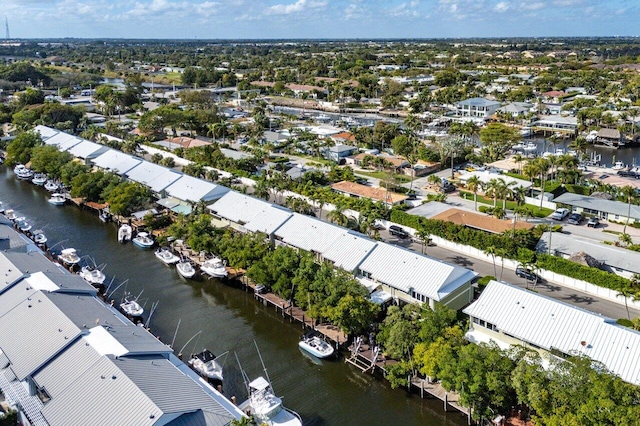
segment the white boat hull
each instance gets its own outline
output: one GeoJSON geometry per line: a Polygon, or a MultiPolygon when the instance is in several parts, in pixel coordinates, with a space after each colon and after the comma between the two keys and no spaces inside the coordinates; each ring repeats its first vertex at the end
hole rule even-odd
{"type": "Polygon", "coordinates": [[[167,249],[159,249],[155,251],[155,256],[166,265],[171,265],[177,263],[180,259],[180,258],[167,249]]]}
{"type": "Polygon", "coordinates": [[[127,241],[130,241],[132,236],[132,229],[130,225],[124,224],[125,225],[121,225],[118,231],[118,242],[123,243],[127,241]]]}
{"type": "Polygon", "coordinates": [[[190,262],[179,262],[176,264],[176,268],[179,274],[183,277],[187,279],[191,279],[195,276],[196,272],[195,268],[193,266],[190,262]]]}
{"type": "Polygon", "coordinates": [[[303,349],[314,356],[321,359],[329,357],[334,354],[334,350],[332,346],[328,343],[318,337],[313,337],[311,338],[303,338],[299,343],[299,347],[303,349]]]}

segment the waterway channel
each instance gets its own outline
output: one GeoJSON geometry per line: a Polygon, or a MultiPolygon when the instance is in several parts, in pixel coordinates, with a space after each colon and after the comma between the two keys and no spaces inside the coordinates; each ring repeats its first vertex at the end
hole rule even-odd
{"type": "MultiPolygon", "coordinates": [[[[246,394],[234,352],[251,379],[264,374],[253,341],[259,346],[276,393],[283,397],[285,405],[299,412],[307,425],[466,425],[466,418],[458,412],[443,412],[441,401],[424,399],[400,389],[392,390],[385,381],[371,377],[346,364],[343,359],[332,361],[311,360],[298,349],[297,343],[302,331],[299,324],[291,324],[274,311],[256,302],[251,294],[213,280],[189,282],[180,278],[176,271],[157,260],[152,252],[138,249],[132,245],[119,245],[116,240],[115,224],[103,224],[95,213],[69,205],[58,207],[48,204],[46,191],[30,183],[17,180],[10,169],[0,165],[0,202],[24,216],[37,228],[43,229],[55,251],[73,246],[81,256],[92,256],[97,264],[106,264],[107,283],[115,275],[114,283],[120,283],[128,279],[126,290],[140,297],[148,313],[153,303],[158,302],[158,306],[150,321],[151,331],[167,343],[171,342],[180,321],[174,347],[177,351],[195,334],[202,331],[184,350],[185,355],[207,348],[218,354],[229,351],[225,362],[225,394],[243,400],[246,394]]],[[[123,296],[124,285],[111,297],[117,301],[123,296]]]]}

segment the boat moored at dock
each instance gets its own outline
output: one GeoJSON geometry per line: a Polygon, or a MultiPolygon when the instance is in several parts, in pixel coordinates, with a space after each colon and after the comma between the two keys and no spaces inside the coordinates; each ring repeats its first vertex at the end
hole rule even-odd
{"type": "Polygon", "coordinates": [[[219,382],[223,382],[223,373],[222,366],[216,361],[217,357],[209,350],[206,349],[201,352],[192,355],[188,362],[189,365],[200,375],[206,379],[219,382]]]}
{"type": "Polygon", "coordinates": [[[301,339],[298,346],[316,357],[321,359],[329,357],[334,354],[334,349],[329,343],[322,339],[322,335],[314,330],[311,330],[301,336],[301,339]]]}
{"type": "Polygon", "coordinates": [[[176,264],[181,259],[168,248],[166,247],[160,247],[155,252],[155,256],[164,263],[168,265],[176,264]]]}
{"type": "Polygon", "coordinates": [[[249,410],[256,420],[258,424],[265,424],[271,426],[302,426],[302,421],[299,415],[295,412],[284,407],[282,403],[282,399],[276,396],[273,391],[270,382],[261,376],[248,383],[249,393],[249,399],[238,406],[244,410],[249,410]]]}
{"type": "Polygon", "coordinates": [[[60,206],[64,205],[66,202],[66,198],[64,194],[58,193],[53,193],[49,199],[48,202],[53,205],[60,206]]]}
{"type": "Polygon", "coordinates": [[[148,249],[152,248],[155,243],[153,239],[151,238],[147,232],[138,232],[138,234],[132,240],[133,244],[140,248],[147,249],[148,249]]]}
{"type": "Polygon", "coordinates": [[[215,256],[211,258],[206,260],[200,267],[201,271],[206,274],[214,278],[225,278],[229,275],[226,269],[226,263],[222,261],[219,257],[215,256]]]}
{"type": "Polygon", "coordinates": [[[187,279],[191,279],[195,277],[197,271],[194,267],[192,262],[188,259],[181,259],[176,265],[176,269],[180,276],[187,279]]]}
{"type": "Polygon", "coordinates": [[[78,256],[75,248],[67,248],[62,250],[58,256],[58,260],[66,266],[68,267],[77,265],[80,261],[80,257],[78,256]]]}
{"type": "Polygon", "coordinates": [[[97,268],[92,266],[86,265],[81,268],[78,274],[82,277],[85,281],[94,286],[99,286],[103,284],[106,278],[106,276],[101,270],[97,268]]]}
{"type": "Polygon", "coordinates": [[[123,243],[124,243],[131,240],[132,236],[132,227],[127,224],[123,224],[119,227],[118,232],[118,242],[123,243]]]}

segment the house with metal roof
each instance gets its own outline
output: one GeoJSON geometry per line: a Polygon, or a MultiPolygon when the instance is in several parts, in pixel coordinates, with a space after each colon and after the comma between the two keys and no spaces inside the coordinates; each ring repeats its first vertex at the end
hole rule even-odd
{"type": "Polygon", "coordinates": [[[575,134],[577,131],[577,118],[575,117],[558,115],[549,115],[547,116],[542,116],[531,124],[531,128],[534,130],[544,132],[555,132],[571,134],[575,134]]]}
{"type": "Polygon", "coordinates": [[[218,199],[231,190],[229,188],[201,179],[196,178],[188,175],[182,175],[181,177],[164,189],[167,195],[178,199],[184,201],[195,203],[202,201],[206,202],[218,199]]]}
{"type": "Polygon", "coordinates": [[[571,356],[587,356],[627,382],[636,385],[640,385],[640,370],[637,363],[640,353],[640,333],[634,330],[617,324],[615,320],[513,285],[501,282],[491,281],[476,301],[462,311],[470,317],[470,327],[465,337],[473,343],[494,342],[504,349],[517,345],[539,351],[545,366],[552,360],[561,360],[571,356]]]}
{"type": "Polygon", "coordinates": [[[165,188],[180,178],[182,174],[167,168],[151,162],[142,160],[139,164],[123,174],[130,180],[139,183],[148,187],[156,194],[161,194],[165,188]]]}
{"type": "Polygon", "coordinates": [[[432,308],[438,302],[448,306],[453,309],[460,309],[471,301],[473,296],[471,281],[478,275],[471,270],[450,264],[441,261],[401,247],[385,243],[378,243],[369,255],[362,261],[358,267],[359,276],[382,285],[382,289],[388,292],[395,298],[411,303],[415,302],[426,304],[432,308]]]}
{"type": "Polygon", "coordinates": [[[139,158],[129,155],[117,150],[110,149],[92,160],[92,163],[96,166],[104,170],[115,173],[122,176],[132,169],[140,164],[143,160],[139,158]]]}
{"type": "Polygon", "coordinates": [[[500,102],[479,97],[475,97],[456,102],[456,115],[463,117],[470,117],[487,118],[493,114],[500,106],[500,102]]]}
{"type": "Polygon", "coordinates": [[[505,114],[509,114],[513,117],[520,117],[525,115],[529,113],[533,107],[533,104],[525,102],[512,102],[508,104],[501,107],[496,110],[505,114]]]}
{"type": "Polygon", "coordinates": [[[61,132],[56,129],[52,128],[42,125],[38,125],[34,127],[34,131],[38,133],[43,141],[46,143],[46,140],[60,133],[61,132]]]}
{"type": "Polygon", "coordinates": [[[119,312],[96,297],[96,290],[79,277],[56,267],[53,263],[44,265],[42,253],[7,252],[0,253],[0,266],[9,273],[0,288],[0,390],[9,406],[18,410],[21,424],[40,426],[73,425],[154,425],[177,424],[188,426],[223,426],[244,416],[242,411],[209,385],[174,355],[172,350],[143,328],[135,325],[119,312]]]}
{"type": "Polygon", "coordinates": [[[587,238],[572,234],[566,234],[559,232],[554,232],[551,235],[546,231],[540,238],[537,244],[536,248],[538,252],[548,253],[568,259],[584,257],[584,253],[597,261],[597,268],[608,271],[629,279],[635,274],[640,274],[640,252],[635,251],[587,238]]]}
{"type": "Polygon", "coordinates": [[[110,150],[107,146],[102,145],[86,140],[82,140],[81,142],[66,150],[75,157],[84,160],[88,165],[90,160],[92,160],[97,157],[110,150]]]}
{"type": "Polygon", "coordinates": [[[74,146],[82,142],[83,140],[82,138],[62,132],[51,133],[42,131],[49,136],[45,139],[43,138],[45,145],[55,146],[61,151],[67,151],[74,146]]]}
{"type": "Polygon", "coordinates": [[[581,213],[587,216],[595,216],[604,220],[612,220],[620,222],[626,222],[628,217],[629,223],[640,222],[640,206],[633,204],[629,207],[628,203],[571,193],[565,193],[554,199],[554,203],[570,206],[573,211],[581,213]]]}

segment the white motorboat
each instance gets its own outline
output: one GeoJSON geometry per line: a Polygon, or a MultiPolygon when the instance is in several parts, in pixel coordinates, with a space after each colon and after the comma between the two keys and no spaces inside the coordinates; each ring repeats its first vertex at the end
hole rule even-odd
{"type": "Polygon", "coordinates": [[[80,258],[77,254],[76,249],[72,248],[68,248],[62,250],[58,257],[61,262],[67,266],[75,266],[80,262],[80,258]]]}
{"type": "Polygon", "coordinates": [[[118,242],[123,243],[127,241],[130,241],[132,237],[132,227],[127,224],[123,224],[119,227],[118,232],[118,242]]]}
{"type": "Polygon", "coordinates": [[[43,232],[43,231],[38,229],[33,231],[32,236],[34,242],[39,245],[43,245],[47,242],[47,238],[43,232]]]}
{"type": "Polygon", "coordinates": [[[4,214],[6,218],[12,221],[15,221],[16,217],[15,211],[12,209],[8,209],[6,210],[5,210],[4,214]]]}
{"type": "Polygon", "coordinates": [[[138,232],[136,236],[132,240],[133,244],[140,248],[142,248],[147,249],[152,248],[155,243],[153,239],[151,238],[147,232],[138,232]]]}
{"type": "Polygon", "coordinates": [[[624,162],[621,161],[617,161],[613,164],[612,169],[615,170],[622,170],[626,168],[626,166],[624,162]]]}
{"type": "Polygon", "coordinates": [[[51,180],[47,180],[44,185],[44,187],[47,191],[51,192],[55,192],[58,191],[59,187],[59,186],[55,181],[51,180]]]}
{"type": "Polygon", "coordinates": [[[99,215],[99,219],[104,223],[111,221],[112,216],[110,212],[108,207],[104,207],[106,208],[101,209],[99,215]]]}
{"type": "Polygon", "coordinates": [[[14,169],[14,173],[15,173],[18,179],[25,180],[30,180],[32,179],[34,174],[32,170],[21,164],[18,164],[14,169]]]}
{"type": "Polygon", "coordinates": [[[64,205],[66,202],[66,198],[64,194],[58,193],[53,193],[49,199],[48,202],[53,205],[60,206],[64,205]]]}
{"type": "Polygon", "coordinates": [[[200,353],[192,355],[188,362],[189,365],[201,376],[210,380],[222,382],[223,380],[223,371],[221,365],[216,360],[216,356],[209,350],[205,349],[200,353]]]}
{"type": "Polygon", "coordinates": [[[299,343],[299,347],[305,350],[311,354],[318,358],[326,358],[334,354],[334,349],[329,343],[322,339],[321,335],[317,331],[311,330],[313,331],[308,332],[301,336],[301,339],[299,343]]]}
{"type": "Polygon", "coordinates": [[[527,152],[532,152],[537,151],[538,147],[536,143],[532,142],[528,142],[524,147],[523,150],[527,152]]]}
{"type": "Polygon", "coordinates": [[[88,265],[82,267],[78,273],[84,280],[90,284],[95,286],[99,286],[103,284],[107,276],[99,269],[88,265]]]}
{"type": "Polygon", "coordinates": [[[179,274],[186,279],[190,279],[194,277],[196,273],[196,270],[193,265],[191,261],[187,259],[183,259],[176,263],[176,268],[179,274]]]}
{"type": "Polygon", "coordinates": [[[43,186],[47,181],[47,175],[43,173],[36,173],[31,180],[33,184],[40,186],[43,186]]]}
{"type": "Polygon", "coordinates": [[[136,299],[132,298],[130,295],[126,295],[123,300],[123,301],[120,305],[120,307],[124,313],[128,316],[133,317],[137,317],[141,316],[144,312],[143,307],[138,303],[136,299]]]}
{"type": "Polygon", "coordinates": [[[256,420],[258,424],[265,424],[271,426],[279,426],[283,425],[292,426],[302,426],[302,421],[299,415],[295,412],[282,406],[282,399],[275,395],[268,380],[263,377],[259,377],[248,384],[249,392],[249,399],[238,407],[244,410],[249,410],[256,420]]]}
{"type": "Polygon", "coordinates": [[[597,138],[598,131],[597,130],[593,130],[589,132],[585,138],[586,141],[589,142],[594,142],[597,138]]]}
{"type": "Polygon", "coordinates": [[[165,247],[160,247],[162,248],[158,248],[155,252],[155,256],[164,263],[168,265],[174,264],[178,262],[180,258],[172,252],[169,248],[165,247]]]}
{"type": "Polygon", "coordinates": [[[211,258],[206,260],[200,267],[201,271],[206,274],[212,277],[217,278],[223,278],[227,277],[228,273],[226,269],[226,263],[216,256],[214,256],[211,258]]]}
{"type": "Polygon", "coordinates": [[[532,131],[531,127],[523,127],[520,131],[521,136],[526,137],[533,135],[533,129],[532,131]]]}
{"type": "Polygon", "coordinates": [[[21,231],[24,233],[25,233],[31,230],[32,229],[32,225],[30,225],[27,221],[23,219],[22,221],[16,222],[19,229],[21,231]]]}

